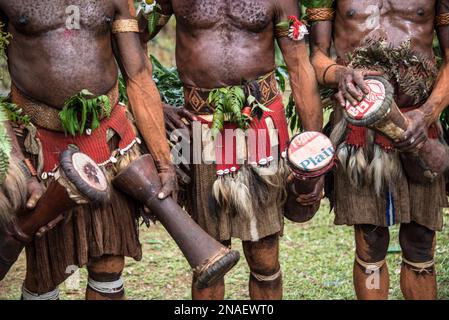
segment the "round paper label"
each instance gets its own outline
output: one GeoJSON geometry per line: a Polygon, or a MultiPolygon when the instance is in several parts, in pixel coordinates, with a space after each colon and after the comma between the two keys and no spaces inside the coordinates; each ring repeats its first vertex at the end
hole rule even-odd
{"type": "Polygon", "coordinates": [[[369,91],[369,92],[361,102],[354,106],[348,101],[346,103],[346,111],[349,117],[358,120],[364,119],[364,118],[378,110],[382,105],[385,98],[385,88],[383,84],[379,81],[374,79],[366,79],[365,82],[369,91]]]}
{"type": "Polygon", "coordinates": [[[93,160],[83,153],[78,152],[74,153],[72,157],[73,165],[76,171],[80,176],[83,181],[93,188],[103,191],[107,189],[107,182],[104,175],[101,170],[98,166],[93,160]]]}
{"type": "Polygon", "coordinates": [[[323,134],[319,132],[305,132],[295,137],[291,142],[288,149],[288,159],[297,169],[305,171],[317,171],[327,166],[333,159],[335,151],[331,141],[323,134]]]}

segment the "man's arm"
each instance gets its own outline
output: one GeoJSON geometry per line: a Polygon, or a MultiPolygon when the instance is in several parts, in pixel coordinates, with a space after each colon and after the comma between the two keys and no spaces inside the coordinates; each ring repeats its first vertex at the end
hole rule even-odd
{"type": "MultiPolygon", "coordinates": [[[[436,27],[439,42],[443,58],[443,64],[440,69],[439,74],[435,83],[434,88],[430,96],[424,105],[420,108],[424,113],[426,125],[428,126],[435,122],[439,117],[441,113],[449,104],[449,28],[449,24],[445,24],[436,27]]],[[[437,6],[436,16],[446,15],[449,19],[449,0],[440,0],[437,6]]]]}
{"type": "MultiPolygon", "coordinates": [[[[164,198],[171,194],[176,188],[176,175],[170,159],[170,150],[166,138],[162,105],[160,95],[152,78],[152,69],[151,64],[141,47],[138,32],[118,32],[114,34],[118,51],[118,57],[117,58],[120,62],[122,73],[126,81],[127,92],[131,108],[136,120],[137,126],[148,148],[154,159],[157,166],[163,187],[160,194],[160,198],[164,198]]],[[[114,23],[121,21],[130,19],[136,21],[129,11],[128,0],[114,0],[117,4],[117,11],[114,23]]]]}
{"type": "MultiPolygon", "coordinates": [[[[43,194],[44,190],[38,181],[36,177],[34,177],[30,174],[27,178],[27,189],[28,197],[26,205],[27,209],[34,209],[37,203],[43,194]]],[[[15,156],[15,158],[22,162],[23,166],[26,166],[25,157],[20,147],[13,129],[8,121],[4,121],[2,125],[4,126],[9,137],[11,141],[12,148],[11,155],[15,156]]]]}
{"type": "MultiPolygon", "coordinates": [[[[290,82],[294,99],[299,117],[304,130],[309,131],[321,131],[323,124],[323,112],[317,83],[314,71],[310,63],[308,51],[304,39],[299,41],[295,41],[286,36],[277,39],[289,72],[290,82]]],[[[275,24],[288,20],[288,16],[300,17],[300,12],[299,5],[297,0],[280,0],[278,5],[275,24]]]]}
{"type": "Polygon", "coordinates": [[[332,42],[332,33],[333,21],[318,21],[313,24],[311,29],[310,42],[312,53],[312,64],[315,70],[318,82],[322,85],[339,89],[335,97],[343,108],[347,100],[351,102],[355,105],[363,99],[364,95],[368,93],[368,89],[364,82],[364,78],[370,75],[372,76],[381,75],[381,72],[362,69],[352,69],[338,64],[330,58],[330,50],[332,42]]]}
{"type": "Polygon", "coordinates": [[[441,113],[449,104],[449,37],[449,0],[440,0],[437,4],[436,11],[437,33],[443,57],[443,64],[440,69],[439,74],[435,83],[434,88],[430,96],[424,104],[420,108],[404,113],[408,120],[408,127],[402,136],[399,142],[395,144],[396,148],[402,151],[408,151],[416,149],[426,138],[427,128],[433,123],[438,120],[441,113]],[[438,17],[445,17],[446,22],[439,25],[438,21],[438,17]]]}

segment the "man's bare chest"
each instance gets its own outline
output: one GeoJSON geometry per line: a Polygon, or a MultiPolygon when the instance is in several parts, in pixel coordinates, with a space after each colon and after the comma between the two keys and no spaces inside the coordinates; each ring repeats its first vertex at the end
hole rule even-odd
{"type": "Polygon", "coordinates": [[[273,0],[222,0],[218,1],[214,0],[172,0],[172,6],[178,21],[191,28],[212,28],[215,26],[224,24],[256,32],[265,29],[269,23],[273,22],[274,11],[273,0]]]}
{"type": "Polygon", "coordinates": [[[347,21],[356,21],[362,23],[366,23],[368,28],[372,25],[378,23],[382,24],[382,21],[386,21],[399,20],[420,23],[424,23],[430,19],[434,19],[436,0],[337,0],[337,6],[336,8],[338,16],[347,21]]]}
{"type": "Polygon", "coordinates": [[[76,29],[91,29],[99,32],[103,29],[107,29],[114,16],[114,6],[113,1],[105,0],[41,0],[37,1],[29,0],[17,0],[15,1],[7,1],[3,9],[9,21],[17,31],[27,34],[38,34],[61,28],[76,29]]]}

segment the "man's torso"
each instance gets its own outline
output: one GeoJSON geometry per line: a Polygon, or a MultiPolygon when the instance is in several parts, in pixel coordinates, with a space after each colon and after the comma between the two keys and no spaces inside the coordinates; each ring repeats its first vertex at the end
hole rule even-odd
{"type": "Polygon", "coordinates": [[[184,83],[194,86],[205,88],[211,88],[239,84],[243,79],[252,80],[274,69],[274,31],[275,5],[273,0],[241,0],[237,1],[225,0],[221,1],[209,0],[171,0],[172,7],[177,20],[177,65],[184,83]]]}
{"type": "Polygon", "coordinates": [[[103,94],[109,91],[115,83],[117,75],[117,69],[112,50],[110,32],[111,24],[115,14],[115,6],[114,1],[102,0],[42,0],[38,1],[26,0],[11,1],[7,0],[0,0],[0,8],[8,23],[8,30],[13,37],[8,48],[8,62],[12,80],[17,87],[31,98],[55,107],[61,107],[66,100],[83,89],[87,89],[96,94],[103,94]]]}
{"type": "MultiPolygon", "coordinates": [[[[406,0],[338,0],[336,3],[336,15],[333,28],[334,42],[338,58],[344,61],[347,59],[347,55],[362,44],[365,39],[384,39],[395,47],[407,40],[411,41],[411,49],[422,57],[427,59],[434,60],[434,55],[432,45],[434,34],[434,24],[436,0],[416,0],[412,1],[406,0]]],[[[410,103],[410,99],[399,93],[396,102],[402,106],[406,106],[410,103]]]]}

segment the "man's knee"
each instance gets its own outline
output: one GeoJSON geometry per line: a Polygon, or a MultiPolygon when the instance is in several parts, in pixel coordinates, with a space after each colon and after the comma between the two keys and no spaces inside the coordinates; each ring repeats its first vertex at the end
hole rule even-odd
{"type": "Polygon", "coordinates": [[[384,227],[380,227],[372,225],[355,225],[355,231],[356,251],[358,259],[367,263],[377,263],[385,260],[386,255],[388,250],[389,242],[389,233],[388,228],[384,227]]]}
{"type": "Polygon", "coordinates": [[[402,224],[401,226],[399,238],[400,238],[400,244],[402,249],[403,257],[407,260],[412,262],[421,263],[429,262],[433,261],[434,255],[434,251],[435,231],[429,229],[425,227],[414,222],[407,224],[402,224]]]}
{"type": "Polygon", "coordinates": [[[89,276],[88,283],[88,288],[101,295],[108,296],[120,297],[124,295],[124,284],[121,276],[124,268],[124,256],[106,256],[97,259],[91,260],[88,265],[88,272],[89,276]]]}
{"type": "Polygon", "coordinates": [[[279,235],[275,234],[262,239],[256,242],[244,242],[243,245],[246,259],[248,263],[253,277],[260,281],[273,281],[281,277],[281,270],[279,262],[279,235]]]}

